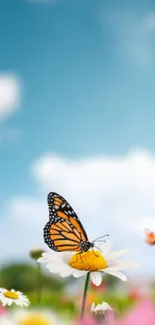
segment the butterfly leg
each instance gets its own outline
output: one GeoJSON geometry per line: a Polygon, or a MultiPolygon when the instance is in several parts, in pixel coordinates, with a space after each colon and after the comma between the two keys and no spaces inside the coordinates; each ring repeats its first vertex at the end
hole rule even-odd
{"type": "MultiPolygon", "coordinates": [[[[97,253],[96,255],[94,249],[92,248],[93,254],[97,257],[98,257],[97,253]]],[[[102,251],[97,247],[95,248],[97,248],[101,251],[100,252],[102,251]]]]}
{"type": "Polygon", "coordinates": [[[83,263],[81,255],[83,252],[82,251],[77,254],[76,255],[76,262],[78,262],[77,256],[79,255],[82,263],[83,263]]]}

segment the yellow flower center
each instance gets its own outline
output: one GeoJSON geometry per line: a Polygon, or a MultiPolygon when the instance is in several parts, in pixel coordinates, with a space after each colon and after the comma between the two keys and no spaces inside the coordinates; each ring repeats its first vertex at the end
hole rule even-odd
{"type": "Polygon", "coordinates": [[[81,253],[77,253],[73,255],[72,256],[69,262],[69,265],[76,269],[81,270],[85,270],[91,272],[93,272],[101,270],[106,268],[107,266],[106,261],[103,256],[99,251],[95,251],[89,250],[89,251],[81,253]]]}
{"type": "Polygon", "coordinates": [[[36,314],[30,314],[24,317],[19,321],[19,325],[52,325],[50,320],[46,317],[47,316],[39,313],[34,313],[36,314]]]}
{"type": "Polygon", "coordinates": [[[6,291],[5,293],[4,291],[4,296],[11,299],[18,299],[19,297],[19,296],[16,292],[12,291],[6,291]]]}

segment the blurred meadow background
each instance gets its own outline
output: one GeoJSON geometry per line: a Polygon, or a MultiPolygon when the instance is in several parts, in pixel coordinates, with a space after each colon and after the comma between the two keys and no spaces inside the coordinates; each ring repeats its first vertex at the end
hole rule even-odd
{"type": "MultiPolygon", "coordinates": [[[[149,228],[155,232],[155,47],[155,3],[150,0],[125,1],[118,0],[0,0],[0,37],[1,41],[0,62],[0,245],[0,287],[18,290],[27,295],[31,303],[31,310],[42,308],[49,312],[52,320],[51,324],[63,324],[64,320],[77,318],[80,309],[84,282],[84,278],[76,279],[72,277],[62,278],[52,275],[43,265],[39,274],[37,262],[30,255],[36,247],[48,252],[48,247],[44,244],[43,229],[48,220],[47,194],[51,191],[57,192],[66,198],[75,210],[85,228],[90,240],[108,233],[116,248],[120,249],[131,247],[129,257],[140,265],[138,269],[127,273],[128,281],[125,283],[109,275],[104,276],[101,286],[96,288],[91,282],[87,302],[87,309],[94,302],[106,301],[121,314],[127,310],[144,296],[155,298],[155,248],[145,244],[144,228],[149,228]]],[[[19,323],[13,322],[18,325],[30,325],[33,323],[19,323]]],[[[48,323],[39,323],[35,320],[35,325],[48,325],[48,323]]],[[[16,314],[16,307],[10,307],[11,311],[16,314]]]]}

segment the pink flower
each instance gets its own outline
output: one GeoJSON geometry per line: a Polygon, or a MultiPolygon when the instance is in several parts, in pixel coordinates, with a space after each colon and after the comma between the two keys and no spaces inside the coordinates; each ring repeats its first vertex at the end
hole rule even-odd
{"type": "Polygon", "coordinates": [[[7,313],[7,311],[5,307],[1,306],[0,307],[0,317],[6,315],[7,313]]]}
{"type": "MultiPolygon", "coordinates": [[[[96,319],[96,321],[94,317],[86,317],[80,321],[75,325],[117,325],[114,321],[114,317],[110,315],[107,317],[104,318],[106,319],[96,319]]],[[[147,325],[149,325],[148,323],[147,325]]]]}
{"type": "Polygon", "coordinates": [[[145,300],[143,301],[131,311],[128,314],[123,320],[118,323],[118,325],[155,325],[155,307],[149,300],[145,300]]]}
{"type": "Polygon", "coordinates": [[[80,321],[79,321],[77,325],[97,325],[97,324],[93,318],[89,317],[85,316],[87,317],[85,317],[80,321]]]}
{"type": "MultiPolygon", "coordinates": [[[[125,316],[124,318],[117,320],[119,319],[107,320],[109,321],[105,320],[101,321],[100,325],[155,325],[155,307],[153,303],[149,300],[144,300],[141,302],[126,315],[125,316]]],[[[92,318],[86,318],[77,324],[80,325],[97,325],[100,323],[98,323],[92,318]]]]}

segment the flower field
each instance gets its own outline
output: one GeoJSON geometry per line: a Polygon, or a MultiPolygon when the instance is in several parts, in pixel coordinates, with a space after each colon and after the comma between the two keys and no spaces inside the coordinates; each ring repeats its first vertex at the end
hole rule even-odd
{"type": "Polygon", "coordinates": [[[128,278],[125,274],[127,269],[134,269],[138,267],[137,263],[124,259],[124,255],[127,255],[129,250],[125,249],[119,251],[115,250],[111,242],[108,241],[99,245],[99,250],[83,252],[80,257],[77,253],[65,252],[61,253],[52,251],[46,252],[40,249],[32,249],[29,255],[29,263],[25,264],[16,264],[4,265],[0,272],[2,285],[5,286],[0,288],[0,325],[35,325],[66,324],[93,325],[97,324],[110,325],[135,325],[146,325],[144,324],[152,325],[155,319],[154,290],[154,283],[150,281],[148,284],[149,291],[144,292],[133,282],[128,284],[128,278]]]}

